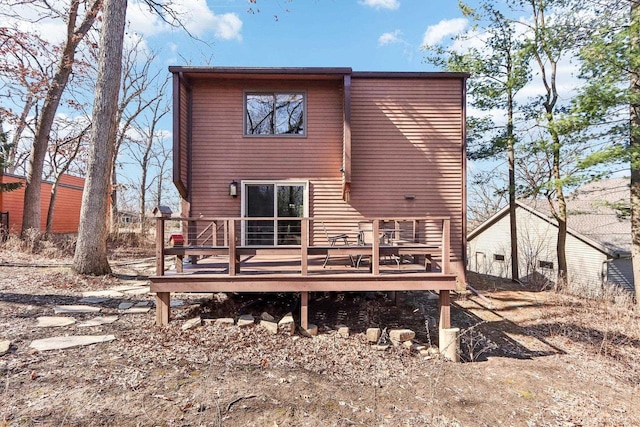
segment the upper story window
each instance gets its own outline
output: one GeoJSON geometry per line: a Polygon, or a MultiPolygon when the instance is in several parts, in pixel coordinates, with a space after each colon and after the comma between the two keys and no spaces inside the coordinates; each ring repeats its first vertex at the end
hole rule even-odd
{"type": "Polygon", "coordinates": [[[247,92],[245,96],[245,135],[250,136],[287,135],[305,136],[306,132],[305,127],[305,94],[301,92],[270,92],[272,93],[262,92],[257,93],[247,92]]]}

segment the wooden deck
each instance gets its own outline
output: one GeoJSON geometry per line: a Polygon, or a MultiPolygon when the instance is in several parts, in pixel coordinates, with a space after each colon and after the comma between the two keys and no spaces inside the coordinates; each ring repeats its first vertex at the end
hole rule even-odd
{"type": "MultiPolygon", "coordinates": [[[[156,275],[151,278],[151,290],[157,294],[156,321],[159,325],[168,324],[170,317],[170,292],[299,292],[301,296],[301,324],[307,329],[308,293],[327,291],[388,291],[435,290],[440,292],[440,327],[450,327],[449,310],[449,292],[456,289],[457,274],[450,272],[448,218],[434,219],[442,224],[441,244],[427,244],[414,233],[410,240],[405,239],[383,243],[377,238],[370,244],[348,244],[347,238],[344,245],[310,244],[309,231],[313,218],[302,218],[300,226],[300,245],[263,246],[237,245],[236,230],[239,222],[247,219],[224,219],[220,220],[184,218],[186,222],[206,221],[221,224],[222,236],[215,235],[216,226],[211,228],[211,236],[205,239],[209,244],[202,244],[202,231],[198,237],[186,240],[197,244],[178,247],[165,247],[165,218],[158,218],[156,250],[157,258],[156,275]],[[175,269],[165,271],[165,256],[175,256],[175,269]],[[187,255],[191,262],[184,262],[187,255]]],[[[378,236],[380,220],[371,220],[373,235],[378,236]]]]}

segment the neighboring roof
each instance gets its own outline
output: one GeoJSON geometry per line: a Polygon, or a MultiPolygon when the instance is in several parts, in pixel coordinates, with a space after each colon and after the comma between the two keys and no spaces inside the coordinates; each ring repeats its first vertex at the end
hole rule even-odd
{"type": "Polygon", "coordinates": [[[245,77],[249,75],[254,77],[263,76],[286,75],[302,78],[322,77],[329,78],[338,78],[346,75],[350,75],[357,78],[462,78],[467,79],[470,75],[467,73],[455,72],[397,72],[375,71],[354,71],[348,67],[221,67],[199,66],[170,66],[169,71],[174,74],[182,74],[194,77],[198,75],[204,78],[206,75],[232,78],[245,77]]]}
{"type": "MultiPolygon", "coordinates": [[[[629,255],[631,251],[631,225],[630,218],[625,214],[624,209],[629,207],[630,199],[629,178],[614,178],[595,182],[584,185],[567,196],[567,221],[568,233],[611,256],[629,255]]],[[[518,206],[529,211],[557,227],[556,219],[553,219],[548,202],[542,199],[522,199],[517,201],[518,206]]],[[[471,232],[468,237],[469,240],[479,234],[508,213],[508,205],[471,232]]]]}

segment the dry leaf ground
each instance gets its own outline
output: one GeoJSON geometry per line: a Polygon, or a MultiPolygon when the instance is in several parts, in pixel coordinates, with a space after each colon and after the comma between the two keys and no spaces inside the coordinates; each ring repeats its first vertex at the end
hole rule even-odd
{"type": "MultiPolygon", "coordinates": [[[[140,315],[123,315],[113,324],[81,329],[74,325],[53,329],[35,328],[37,316],[52,315],[54,305],[77,303],[83,291],[100,290],[132,282],[127,279],[144,273],[145,260],[115,260],[116,277],[83,277],[72,274],[64,260],[41,259],[0,250],[0,339],[12,340],[10,352],[0,357],[0,425],[237,426],[415,425],[456,426],[566,426],[637,425],[640,418],[640,322],[638,310],[601,301],[596,302],[559,294],[515,287],[508,283],[471,276],[484,297],[460,295],[455,299],[452,324],[463,329],[461,350],[468,363],[452,364],[437,358],[426,360],[405,347],[376,352],[364,340],[365,327],[411,327],[421,342],[437,344],[436,302],[419,293],[404,294],[397,306],[379,295],[372,300],[356,294],[318,295],[309,313],[322,332],[316,338],[274,336],[259,328],[225,328],[208,325],[185,331],[180,326],[191,316],[216,317],[268,311],[276,317],[296,306],[292,295],[272,296],[185,297],[186,305],[173,311],[174,319],[168,327],[154,326],[154,312],[140,315]],[[66,334],[116,334],[114,342],[79,348],[38,353],[28,349],[33,339],[66,334]],[[338,322],[351,326],[351,337],[341,339],[333,330],[338,322]]],[[[105,301],[102,314],[115,314],[120,301],[153,301],[149,295],[132,295],[105,301]]],[[[79,320],[92,315],[76,315],[79,320]]]]}

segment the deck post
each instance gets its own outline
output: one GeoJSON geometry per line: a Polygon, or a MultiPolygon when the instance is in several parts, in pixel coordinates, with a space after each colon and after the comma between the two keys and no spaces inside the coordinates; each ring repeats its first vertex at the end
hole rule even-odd
{"type": "Polygon", "coordinates": [[[301,294],[301,325],[302,329],[307,330],[308,328],[308,292],[306,291],[302,291],[301,294]]]}
{"type": "Polygon", "coordinates": [[[164,219],[159,216],[156,220],[156,269],[156,275],[161,277],[164,273],[164,219]]]}
{"type": "Polygon", "coordinates": [[[238,268],[237,261],[236,249],[235,228],[235,223],[234,219],[229,219],[228,221],[229,243],[228,241],[229,253],[229,267],[228,271],[230,276],[235,276],[237,273],[237,266],[238,268]]]}
{"type": "Polygon", "coordinates": [[[372,221],[372,256],[371,260],[372,268],[371,270],[373,275],[378,276],[379,274],[380,251],[379,250],[380,243],[379,222],[378,218],[372,221]]]}
{"type": "Polygon", "coordinates": [[[301,221],[301,276],[308,276],[308,252],[309,222],[308,218],[303,218],[301,221]]]}
{"type": "Polygon", "coordinates": [[[156,325],[161,326],[167,325],[169,323],[170,313],[170,292],[156,292],[156,325]]]}
{"type": "Polygon", "coordinates": [[[445,329],[450,328],[450,290],[439,290],[439,315],[440,313],[439,322],[439,329],[445,329]]]}
{"type": "Polygon", "coordinates": [[[450,219],[446,218],[448,219],[443,219],[442,226],[442,264],[441,269],[442,273],[449,273],[450,269],[450,219]]]}

